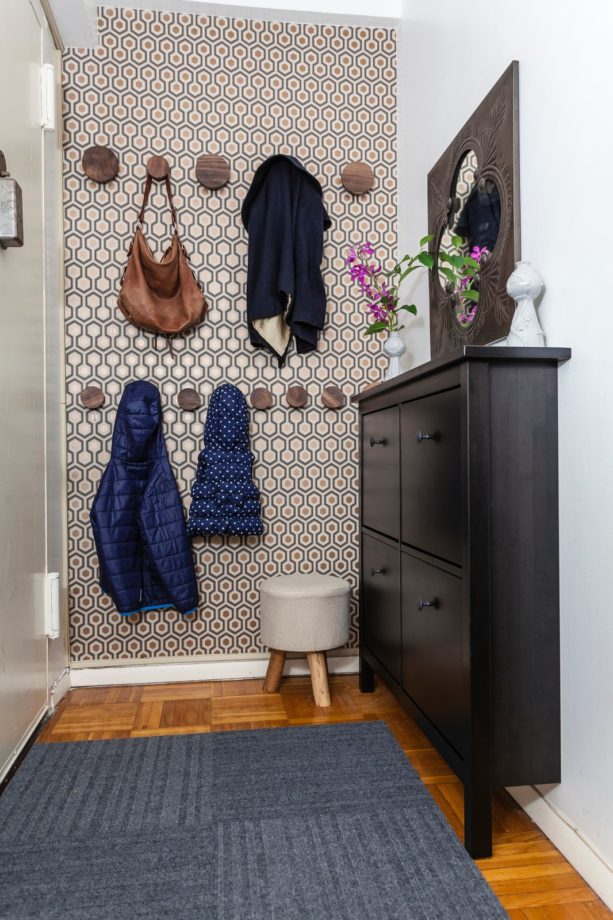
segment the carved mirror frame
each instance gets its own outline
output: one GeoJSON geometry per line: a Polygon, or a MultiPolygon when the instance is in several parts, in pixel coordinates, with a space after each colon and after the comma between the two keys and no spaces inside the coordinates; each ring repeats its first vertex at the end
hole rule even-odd
{"type": "Polygon", "coordinates": [[[518,85],[518,62],[514,61],[503,74],[428,174],[428,232],[434,237],[429,247],[435,262],[429,278],[430,296],[430,333],[432,357],[462,345],[473,344],[484,345],[505,337],[509,331],[515,304],[506,292],[506,282],[520,256],[518,85]],[[481,268],[479,279],[479,308],[473,323],[466,329],[457,321],[451,295],[442,285],[438,270],[438,253],[441,239],[448,224],[450,210],[453,206],[454,183],[459,166],[470,149],[476,154],[479,180],[494,180],[500,195],[501,213],[499,234],[493,251],[481,268]]]}

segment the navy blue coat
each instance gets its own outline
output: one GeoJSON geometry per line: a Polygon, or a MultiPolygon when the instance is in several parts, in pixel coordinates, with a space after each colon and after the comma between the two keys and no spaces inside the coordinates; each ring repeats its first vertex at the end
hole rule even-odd
{"type": "Polygon", "coordinates": [[[211,398],[204,431],[205,446],[199,456],[197,476],[191,490],[192,500],[187,528],[189,535],[218,534],[257,535],[263,532],[260,510],[260,498],[258,489],[252,482],[252,470],[254,458],[249,446],[248,415],[245,399],[240,390],[232,384],[222,384],[214,392],[211,398]]]}
{"type": "Polygon", "coordinates": [[[279,359],[279,366],[284,365],[292,334],[295,338],[297,353],[304,353],[316,349],[319,330],[324,328],[326,309],[326,293],[321,271],[323,251],[323,232],[332,224],[323,204],[321,185],[296,157],[280,154],[268,158],[257,169],[241,210],[242,221],[248,232],[247,316],[251,345],[266,348],[279,359]]]}
{"type": "Polygon", "coordinates": [[[99,561],[101,588],[111,596],[120,614],[126,615],[158,608],[174,607],[184,614],[192,613],[197,605],[197,587],[190,544],[187,537],[184,514],[176,482],[169,463],[162,430],[162,418],[159,391],[147,380],[127,383],[118,408],[113,433],[111,458],[103,474],[90,514],[99,561]]]}

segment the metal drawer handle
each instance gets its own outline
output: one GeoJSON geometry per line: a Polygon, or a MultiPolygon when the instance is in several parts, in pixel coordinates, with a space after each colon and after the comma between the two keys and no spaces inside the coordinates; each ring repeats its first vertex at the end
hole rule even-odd
{"type": "Polygon", "coordinates": [[[371,567],[370,571],[372,576],[380,575],[385,574],[385,569],[383,568],[379,568],[371,567]]]}
{"type": "Polygon", "coordinates": [[[433,440],[435,441],[439,439],[439,435],[437,431],[432,434],[424,433],[418,430],[416,433],[416,441],[419,443],[425,440],[433,440]]]}
{"type": "Polygon", "coordinates": [[[373,447],[376,445],[384,445],[387,443],[385,438],[382,438],[376,439],[372,436],[370,439],[370,446],[373,447]]]}
{"type": "Polygon", "coordinates": [[[416,607],[420,611],[427,607],[438,608],[439,604],[437,597],[431,600],[423,600],[422,598],[418,598],[416,607]]]}

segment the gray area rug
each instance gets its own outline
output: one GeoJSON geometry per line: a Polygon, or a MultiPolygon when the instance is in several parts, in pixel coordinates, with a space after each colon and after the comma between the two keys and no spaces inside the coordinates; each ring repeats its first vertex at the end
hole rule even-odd
{"type": "Polygon", "coordinates": [[[413,920],[490,920],[507,916],[383,722],[358,723],[107,741],[40,744],[33,747],[0,800],[0,918],[57,920],[127,920],[133,918],[185,920],[348,920],[409,918],[413,920]]]}

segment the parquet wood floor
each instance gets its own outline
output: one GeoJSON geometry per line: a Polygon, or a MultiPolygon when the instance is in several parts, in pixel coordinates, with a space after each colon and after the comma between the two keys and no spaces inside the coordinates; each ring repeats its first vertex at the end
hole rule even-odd
{"type": "MultiPolygon", "coordinates": [[[[249,680],[99,688],[72,690],[64,699],[39,736],[37,743],[134,737],[153,735],[281,727],[291,725],[384,719],[458,835],[463,835],[463,787],[411,718],[404,711],[381,682],[373,694],[360,694],[356,676],[331,677],[332,705],[324,710],[314,704],[309,678],[285,678],[278,694],[262,694],[262,680],[249,680]]],[[[492,858],[479,860],[477,864],[513,920],[603,920],[613,915],[565,859],[507,793],[497,793],[494,805],[494,850],[492,858]]]]}

